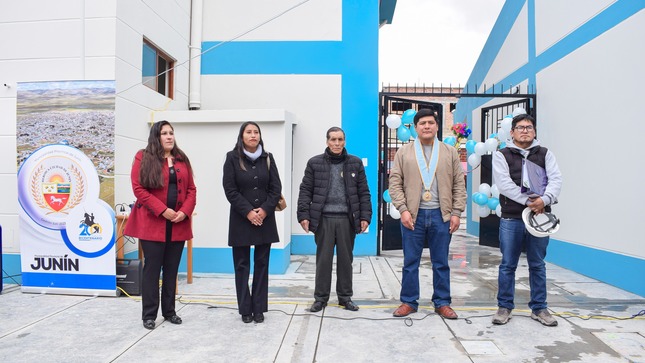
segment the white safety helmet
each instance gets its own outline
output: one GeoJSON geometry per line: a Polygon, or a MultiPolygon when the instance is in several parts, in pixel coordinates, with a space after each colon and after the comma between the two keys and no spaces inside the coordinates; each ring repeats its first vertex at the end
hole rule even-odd
{"type": "Polygon", "coordinates": [[[546,212],[540,214],[536,214],[528,207],[523,210],[522,218],[527,230],[530,234],[536,237],[547,237],[559,230],[560,225],[560,221],[554,214],[546,212]]]}

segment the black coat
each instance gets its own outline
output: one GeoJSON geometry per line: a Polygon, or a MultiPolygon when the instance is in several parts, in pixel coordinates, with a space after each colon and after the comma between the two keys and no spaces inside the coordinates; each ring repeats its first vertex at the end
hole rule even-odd
{"type": "Polygon", "coordinates": [[[251,161],[244,154],[241,159],[247,170],[242,170],[239,157],[236,151],[229,151],[227,155],[223,170],[223,185],[225,194],[230,204],[229,229],[228,246],[247,246],[279,242],[279,238],[275,218],[275,208],[280,198],[281,192],[281,183],[276,165],[271,154],[264,152],[256,161],[251,161]],[[259,207],[268,213],[261,226],[255,226],[247,218],[247,214],[252,210],[259,207]],[[270,170],[266,159],[271,157],[270,170]]]}
{"type": "MultiPolygon", "coordinates": [[[[313,157],[308,161],[300,188],[299,193],[297,215],[298,221],[309,220],[309,230],[315,233],[318,227],[331,183],[330,166],[331,162],[328,154],[324,153],[313,157]]],[[[343,179],[345,183],[346,198],[351,221],[357,234],[361,232],[360,220],[364,220],[370,223],[372,212],[370,193],[362,160],[355,156],[347,154],[343,169],[343,179]]]]}

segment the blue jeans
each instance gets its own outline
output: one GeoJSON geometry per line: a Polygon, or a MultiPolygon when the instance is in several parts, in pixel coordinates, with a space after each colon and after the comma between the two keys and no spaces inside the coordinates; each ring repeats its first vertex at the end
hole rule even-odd
{"type": "Polygon", "coordinates": [[[419,267],[424,245],[428,240],[433,273],[433,289],[432,302],[436,308],[451,304],[450,287],[450,268],[448,262],[449,245],[451,238],[449,231],[450,223],[443,221],[440,209],[419,209],[413,231],[401,225],[404,262],[402,277],[402,283],[400,301],[418,310],[418,300],[420,295],[419,280],[419,267]]]}
{"type": "Polygon", "coordinates": [[[498,306],[510,309],[514,309],[515,273],[523,246],[526,246],[526,255],[529,268],[530,299],[529,306],[534,312],[546,308],[546,270],[544,260],[549,241],[549,237],[536,237],[528,233],[522,219],[502,218],[500,222],[499,235],[502,261],[499,267],[498,286],[498,306]]]}

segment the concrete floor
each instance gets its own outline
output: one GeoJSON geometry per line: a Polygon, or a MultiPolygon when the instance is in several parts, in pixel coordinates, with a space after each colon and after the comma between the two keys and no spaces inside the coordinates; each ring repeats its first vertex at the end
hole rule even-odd
{"type": "Polygon", "coordinates": [[[17,285],[5,285],[0,298],[0,362],[393,362],[645,362],[645,316],[631,317],[645,311],[645,298],[547,263],[549,308],[558,318],[558,327],[546,327],[530,319],[527,264],[523,257],[518,268],[514,317],[506,326],[495,326],[490,321],[496,309],[497,268],[501,256],[497,249],[477,245],[477,239],[460,230],[454,235],[451,247],[451,275],[453,306],[459,315],[459,320],[443,320],[431,309],[432,277],[427,249],[421,267],[421,305],[419,311],[408,318],[394,318],[391,314],[398,305],[402,260],[401,251],[387,252],[375,257],[356,257],[354,265],[354,301],[362,308],[357,312],[349,312],[339,307],[334,293],[326,310],[316,313],[308,312],[313,293],[315,256],[293,256],[287,274],[270,276],[270,305],[263,324],[243,324],[237,312],[233,276],[228,274],[196,275],[193,284],[186,284],[185,275],[180,276],[177,309],[184,321],[183,325],[173,325],[158,317],[156,330],[143,329],[141,322],[141,304],[138,297],[89,297],[22,293],[17,285]]]}

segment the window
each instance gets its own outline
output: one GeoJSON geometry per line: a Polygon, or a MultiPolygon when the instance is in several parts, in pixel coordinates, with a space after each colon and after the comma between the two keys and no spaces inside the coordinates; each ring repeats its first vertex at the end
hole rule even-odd
{"type": "Polygon", "coordinates": [[[144,39],[143,44],[142,69],[142,83],[146,86],[169,98],[173,98],[173,83],[174,73],[173,69],[175,62],[173,59],[146,39],[144,39]]]}

